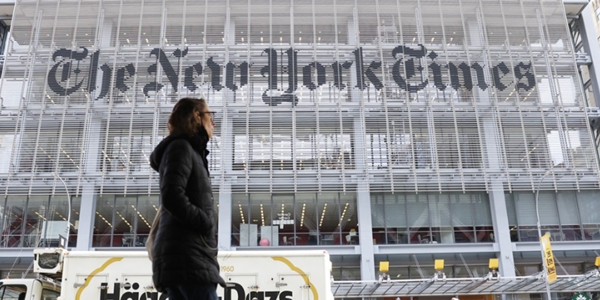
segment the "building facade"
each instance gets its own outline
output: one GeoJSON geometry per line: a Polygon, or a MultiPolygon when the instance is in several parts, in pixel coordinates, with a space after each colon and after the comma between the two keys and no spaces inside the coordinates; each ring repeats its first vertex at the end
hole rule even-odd
{"type": "Polygon", "coordinates": [[[580,65],[595,68],[587,47],[576,47],[568,18],[572,6],[579,15],[588,1],[567,5],[562,1],[520,0],[379,0],[205,1],[167,0],[44,1],[22,0],[15,4],[0,85],[0,133],[1,249],[3,273],[26,269],[32,247],[54,245],[68,226],[69,247],[80,250],[141,249],[159,205],[157,174],[151,170],[147,160],[155,145],[166,135],[166,120],[175,102],[182,97],[204,97],[216,113],[216,135],[210,143],[210,167],[218,217],[219,247],[224,250],[296,249],[325,248],[332,254],[335,280],[376,279],[378,261],[391,261],[391,275],[401,279],[431,277],[434,258],[446,258],[446,273],[452,277],[474,277],[486,274],[488,258],[499,257],[502,276],[530,275],[542,269],[536,216],[538,212],[543,233],[551,234],[560,274],[581,274],[591,267],[600,247],[600,177],[596,137],[600,98],[582,82],[580,65]]]}

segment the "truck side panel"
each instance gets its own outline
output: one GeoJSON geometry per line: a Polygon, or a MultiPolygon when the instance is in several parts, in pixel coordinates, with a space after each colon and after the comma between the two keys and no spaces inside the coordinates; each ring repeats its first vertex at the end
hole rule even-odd
{"type": "MultiPolygon", "coordinates": [[[[259,300],[332,300],[329,255],[323,251],[270,251],[250,252],[238,251],[236,252],[221,252],[218,257],[221,267],[221,274],[229,286],[224,289],[219,287],[217,290],[220,300],[250,300],[255,298],[259,300]]],[[[145,252],[67,252],[64,259],[61,296],[63,300],[164,300],[168,297],[157,292],[153,289],[151,264],[145,252]]]]}

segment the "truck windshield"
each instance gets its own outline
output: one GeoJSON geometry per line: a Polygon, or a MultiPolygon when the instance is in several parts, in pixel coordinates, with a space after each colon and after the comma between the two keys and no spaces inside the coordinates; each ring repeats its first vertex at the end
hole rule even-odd
{"type": "Polygon", "coordinates": [[[25,285],[4,285],[0,287],[0,300],[25,300],[25,299],[27,288],[25,285]]]}
{"type": "Polygon", "coordinates": [[[47,289],[43,289],[42,294],[42,300],[56,300],[60,295],[60,293],[52,290],[47,289]]]}

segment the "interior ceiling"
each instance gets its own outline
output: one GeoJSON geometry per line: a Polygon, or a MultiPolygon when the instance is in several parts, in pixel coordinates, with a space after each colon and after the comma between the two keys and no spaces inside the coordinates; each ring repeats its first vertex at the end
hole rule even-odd
{"type": "Polygon", "coordinates": [[[576,15],[580,13],[583,8],[590,2],[587,0],[563,0],[565,8],[566,14],[569,15],[576,15]]]}
{"type": "Polygon", "coordinates": [[[12,22],[12,17],[14,9],[14,5],[12,4],[10,5],[0,5],[0,20],[6,24],[6,25],[10,26],[12,22]]]}

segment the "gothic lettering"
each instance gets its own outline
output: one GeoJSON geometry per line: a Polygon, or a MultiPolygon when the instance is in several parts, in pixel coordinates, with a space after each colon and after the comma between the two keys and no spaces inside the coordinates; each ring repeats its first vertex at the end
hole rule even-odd
{"type": "Polygon", "coordinates": [[[326,83],[326,74],[325,67],[321,64],[317,62],[314,62],[310,64],[303,67],[303,85],[307,87],[311,91],[316,89],[317,87],[321,86],[326,83]],[[317,81],[316,85],[312,80],[312,68],[316,69],[317,81]]]}
{"type": "Polygon", "coordinates": [[[494,85],[498,90],[503,91],[508,87],[507,85],[502,82],[502,78],[506,76],[506,75],[510,73],[509,69],[503,61],[496,66],[492,68],[492,74],[494,81],[494,85]]]}
{"type": "Polygon", "coordinates": [[[435,62],[436,57],[437,59],[437,55],[436,53],[432,51],[427,57],[431,58],[432,62],[429,66],[429,67],[433,74],[434,80],[434,84],[438,90],[442,91],[446,89],[447,85],[444,84],[442,80],[442,76],[441,65],[435,62]]]}
{"type": "Polygon", "coordinates": [[[110,88],[110,83],[112,75],[112,70],[107,64],[103,64],[105,65],[102,65],[101,69],[103,73],[101,86],[101,90],[99,96],[96,98],[99,99],[103,98],[107,95],[110,88]]]}
{"type": "Polygon", "coordinates": [[[187,68],[184,71],[184,86],[191,91],[195,91],[198,87],[193,81],[195,77],[194,72],[195,72],[197,76],[201,75],[203,70],[202,65],[201,63],[197,63],[187,68]]]}
{"type": "Polygon", "coordinates": [[[454,63],[449,63],[448,66],[450,73],[451,81],[451,85],[453,89],[458,90],[462,87],[464,87],[468,90],[471,91],[473,87],[472,79],[471,75],[470,68],[467,64],[463,62],[457,67],[454,63]],[[459,74],[458,70],[459,68],[463,76],[463,83],[460,82],[459,74]]]}
{"type": "MultiPolygon", "coordinates": [[[[285,93],[281,93],[277,86],[277,72],[278,68],[277,63],[277,53],[274,49],[268,48],[263,51],[268,54],[268,65],[263,67],[260,72],[263,77],[265,77],[265,73],[268,73],[268,88],[263,92],[262,96],[263,102],[271,106],[276,106],[284,102],[289,102],[295,106],[298,102],[297,97],[290,90],[294,88],[296,79],[289,79],[289,86],[285,93]]],[[[295,70],[296,63],[294,63],[296,52],[291,49],[287,51],[288,55],[288,68],[295,70]]]]}
{"type": "Polygon", "coordinates": [[[288,56],[288,64],[287,68],[288,78],[288,88],[285,93],[294,93],[297,89],[297,55],[298,51],[294,51],[291,47],[286,52],[288,56]]]}
{"type": "MultiPolygon", "coordinates": [[[[515,68],[509,68],[505,62],[499,62],[494,66],[486,66],[477,61],[470,64],[459,62],[437,63],[438,55],[435,51],[429,51],[422,45],[415,49],[400,44],[391,51],[391,55],[396,60],[391,69],[393,82],[402,89],[412,93],[426,89],[430,79],[437,90],[443,91],[449,87],[455,90],[463,88],[471,91],[475,87],[485,91],[491,86],[502,92],[511,86],[519,90],[531,91],[537,85],[531,62],[515,62],[515,68]],[[492,82],[486,82],[485,72],[490,70],[492,82]],[[427,66],[423,65],[425,56],[431,59],[427,66]],[[449,82],[444,82],[445,72],[449,72],[449,82]],[[429,71],[428,75],[424,72],[426,67],[429,71]],[[512,75],[515,79],[509,82],[512,75]]],[[[353,61],[335,61],[326,65],[322,62],[314,61],[298,69],[298,59],[300,51],[289,48],[279,54],[277,49],[269,48],[262,50],[267,56],[267,64],[259,69],[267,84],[262,96],[263,101],[268,105],[275,106],[289,101],[294,107],[299,102],[296,93],[299,87],[298,75],[300,71],[302,78],[300,84],[312,92],[327,83],[327,67],[331,67],[333,72],[333,81],[331,85],[339,90],[346,89],[348,81],[344,72],[354,66],[356,75],[356,88],[365,90],[370,83],[377,90],[384,88],[384,83],[377,77],[378,72],[386,72],[382,61],[375,61],[365,64],[363,47],[352,50],[353,61]],[[287,87],[277,79],[287,75],[287,87]]],[[[55,63],[48,73],[47,84],[54,93],[64,96],[80,91],[91,93],[99,89],[96,100],[105,98],[113,87],[120,92],[126,92],[134,88],[126,83],[140,71],[131,63],[113,68],[110,63],[100,63],[100,49],[88,56],[88,50],[83,47],[76,51],[63,48],[53,52],[52,59],[55,63]],[[82,72],[81,64],[86,62],[89,57],[89,71],[82,72]],[[101,79],[97,85],[98,72],[102,72],[101,79]]],[[[161,78],[157,78],[158,68],[162,70],[173,91],[178,92],[180,76],[183,76],[183,86],[194,93],[200,87],[193,81],[210,71],[210,87],[217,91],[227,88],[235,93],[249,82],[251,62],[245,61],[238,64],[230,61],[220,66],[211,56],[205,61],[182,65],[182,58],[188,56],[189,48],[173,50],[172,56],[179,60],[175,66],[161,48],[154,48],[149,53],[150,57],[156,57],[156,62],[147,67],[145,75],[154,75],[154,81],[142,83],[142,90],[145,96],[149,97],[151,92],[157,92],[164,88],[161,78]],[[222,71],[225,80],[223,86],[221,77],[222,71]],[[239,83],[235,80],[239,71],[239,83]]]]}
{"type": "MultiPolygon", "coordinates": [[[[155,55],[157,58],[162,68],[170,83],[174,91],[177,91],[178,81],[178,75],[173,67],[170,62],[168,58],[163,50],[158,48],[156,48],[151,51],[150,56],[155,55]]],[[[179,50],[178,48],[176,51],[179,50]]]]}
{"type": "MultiPolygon", "coordinates": [[[[407,56],[412,57],[404,62],[404,68],[406,79],[401,76],[400,71],[401,62],[405,59],[402,57],[393,65],[392,74],[394,80],[401,88],[410,92],[416,92],[425,88],[428,84],[428,79],[422,80],[421,78],[421,83],[414,85],[408,83],[407,80],[409,80],[416,75],[414,59],[419,59],[425,56],[426,50],[423,45],[419,45],[421,48],[417,50],[407,47],[403,46],[399,46],[393,49],[392,56],[396,59],[398,54],[404,54],[407,56]]],[[[416,69],[422,72],[424,67],[420,66],[416,69]]]]}
{"type": "MultiPolygon", "coordinates": [[[[161,84],[156,80],[155,81],[147,84],[143,87],[143,92],[146,97],[150,97],[149,92],[157,92],[162,89],[165,86],[161,84]]],[[[147,71],[149,75],[155,74],[157,70],[157,64],[153,64],[148,67],[147,71]]]]}
{"type": "MultiPolygon", "coordinates": [[[[150,52],[150,56],[155,55],[157,59],[171,84],[174,91],[177,91],[178,76],[167,57],[163,50],[159,48],[155,48],[150,52]]],[[[157,79],[155,82],[149,83],[144,86],[143,90],[146,97],[150,97],[148,92],[152,91],[157,92],[165,86],[159,83],[157,79]]],[[[157,64],[153,64],[148,67],[148,74],[152,75],[157,72],[157,64]]]]}
{"type": "Polygon", "coordinates": [[[336,61],[332,65],[334,76],[334,86],[341,90],[345,89],[346,85],[342,83],[342,70],[344,69],[348,69],[352,66],[352,62],[345,62],[340,64],[340,63],[336,61]]]}
{"type": "MultiPolygon", "coordinates": [[[[235,68],[239,68],[234,63],[230,62],[226,66],[226,87],[231,90],[235,92],[239,87],[234,83],[235,72],[235,68]]],[[[240,73],[240,88],[248,84],[248,78],[249,66],[247,62],[244,62],[239,65],[240,73]]]]}
{"type": "Polygon", "coordinates": [[[122,92],[126,92],[129,88],[125,83],[126,80],[135,75],[135,68],[133,64],[129,64],[124,67],[117,70],[116,87],[118,89],[122,92]],[[124,73],[127,72],[127,75],[124,73]]]}
{"type": "Polygon", "coordinates": [[[356,78],[357,82],[356,87],[357,87],[362,90],[366,89],[365,88],[364,83],[363,62],[362,47],[359,47],[359,48],[353,51],[353,53],[355,56],[355,62],[356,78]]]}
{"type": "Polygon", "coordinates": [[[223,87],[220,83],[220,74],[221,68],[218,64],[214,62],[212,57],[210,57],[207,61],[207,65],[208,67],[211,71],[211,82],[212,86],[215,90],[220,91],[223,87]]]}
{"type": "Polygon", "coordinates": [[[515,76],[517,79],[516,89],[523,89],[527,91],[531,90],[535,85],[535,76],[530,72],[532,68],[532,64],[531,63],[527,64],[521,62],[515,66],[514,69],[515,76]],[[528,79],[527,80],[527,84],[526,84],[520,81],[524,78],[528,79]],[[524,71],[525,73],[522,72],[524,71]]]}
{"type": "Polygon", "coordinates": [[[262,51],[267,53],[268,59],[268,65],[261,68],[260,72],[263,77],[265,77],[265,73],[269,74],[268,75],[268,90],[274,89],[273,90],[277,89],[277,53],[274,49],[268,48],[262,51]]]}
{"type": "Polygon", "coordinates": [[[81,47],[82,51],[81,53],[63,48],[55,51],[51,59],[57,63],[49,70],[47,82],[51,90],[57,94],[63,96],[70,95],[81,87],[83,83],[83,79],[77,81],[80,71],[79,65],[81,61],[87,57],[88,51],[85,47],[81,47]],[[73,86],[68,87],[62,85],[70,82],[72,72],[76,74],[76,78],[72,80],[73,86]],[[60,80],[57,79],[58,72],[62,65],[62,72],[60,72],[60,80]],[[72,70],[73,59],[76,61],[75,69],[72,70]],[[56,57],[62,57],[62,59],[57,62],[56,57]],[[70,62],[65,60],[70,59],[70,62]]]}
{"type": "Polygon", "coordinates": [[[381,67],[381,62],[372,61],[369,66],[365,71],[365,75],[374,86],[377,90],[381,90],[384,86],[381,82],[376,76],[372,70],[377,69],[381,67]]]}
{"type": "Polygon", "coordinates": [[[355,54],[355,65],[357,77],[357,83],[356,87],[360,88],[362,90],[366,89],[365,82],[365,75],[369,81],[374,85],[377,90],[380,90],[384,86],[374,73],[372,69],[377,69],[381,66],[381,62],[372,61],[367,69],[364,69],[363,60],[363,55],[362,48],[359,48],[352,52],[355,54]]]}
{"type": "Polygon", "coordinates": [[[477,77],[477,85],[481,90],[485,91],[489,86],[485,81],[485,76],[483,68],[479,63],[476,62],[471,65],[471,68],[476,71],[475,72],[477,77]]]}
{"type": "Polygon", "coordinates": [[[96,90],[96,82],[98,65],[99,61],[100,51],[97,51],[92,54],[90,68],[88,74],[88,82],[86,87],[88,92],[91,93],[96,90]]]}

